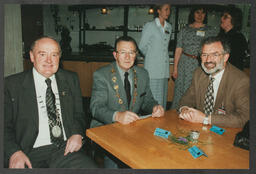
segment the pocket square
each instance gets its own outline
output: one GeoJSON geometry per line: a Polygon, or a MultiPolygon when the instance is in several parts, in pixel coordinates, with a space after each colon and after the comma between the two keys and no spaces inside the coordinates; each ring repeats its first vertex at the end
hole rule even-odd
{"type": "Polygon", "coordinates": [[[146,93],[146,92],[143,93],[139,96],[142,97],[147,94],[146,93]]]}
{"type": "Polygon", "coordinates": [[[217,114],[224,114],[225,116],[226,112],[224,108],[218,108],[217,110],[217,114]]]}
{"type": "Polygon", "coordinates": [[[224,108],[224,103],[222,103],[221,107],[220,107],[216,110],[217,112],[217,114],[224,114],[225,116],[226,112],[225,107],[224,108]]]}

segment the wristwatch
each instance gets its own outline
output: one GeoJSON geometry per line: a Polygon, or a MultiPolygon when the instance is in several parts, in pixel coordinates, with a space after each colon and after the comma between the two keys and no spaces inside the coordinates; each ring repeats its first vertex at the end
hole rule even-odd
{"type": "Polygon", "coordinates": [[[205,114],[205,119],[204,117],[203,123],[204,125],[208,125],[209,123],[209,119],[208,114],[205,114]]]}

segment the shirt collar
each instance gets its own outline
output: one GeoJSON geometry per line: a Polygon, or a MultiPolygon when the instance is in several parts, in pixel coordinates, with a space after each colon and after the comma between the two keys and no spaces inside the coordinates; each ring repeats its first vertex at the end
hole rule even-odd
{"type": "Polygon", "coordinates": [[[214,77],[215,80],[220,80],[222,78],[225,68],[223,69],[213,76],[211,74],[210,77],[214,77]]]}
{"type": "MultiPolygon", "coordinates": [[[[42,75],[33,67],[33,76],[36,81],[41,84],[46,84],[45,81],[47,78],[42,75]]],[[[50,80],[53,81],[55,80],[55,74],[54,74],[48,78],[52,79],[50,80]]]]}
{"type": "Polygon", "coordinates": [[[166,21],[164,21],[164,27],[162,27],[162,24],[161,26],[160,21],[158,17],[156,18],[155,19],[156,25],[159,27],[161,27],[165,29],[167,26],[166,21]]]}
{"type": "MultiPolygon", "coordinates": [[[[125,71],[119,67],[120,66],[116,63],[118,71],[121,77],[122,76],[123,77],[125,73],[125,71]]],[[[131,71],[131,67],[128,71],[129,75],[131,71]]]]}

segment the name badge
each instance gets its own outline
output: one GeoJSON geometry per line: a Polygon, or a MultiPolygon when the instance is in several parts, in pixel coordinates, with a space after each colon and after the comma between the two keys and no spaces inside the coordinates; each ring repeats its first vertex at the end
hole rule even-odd
{"type": "Polygon", "coordinates": [[[160,128],[156,128],[154,134],[155,136],[159,136],[163,138],[167,139],[170,134],[171,136],[171,132],[160,128]]]}
{"type": "Polygon", "coordinates": [[[207,157],[207,155],[200,149],[196,146],[194,146],[188,149],[188,150],[195,159],[203,155],[207,157]]]}
{"type": "Polygon", "coordinates": [[[210,128],[210,131],[214,132],[220,135],[221,135],[226,131],[222,128],[218,127],[214,125],[210,128]]]}
{"type": "Polygon", "coordinates": [[[205,35],[205,31],[198,30],[196,33],[197,37],[198,36],[204,37],[205,35]]]}

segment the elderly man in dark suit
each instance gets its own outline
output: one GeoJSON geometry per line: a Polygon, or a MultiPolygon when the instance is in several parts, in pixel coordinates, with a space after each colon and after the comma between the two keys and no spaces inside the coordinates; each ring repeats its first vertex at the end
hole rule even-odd
{"type": "MultiPolygon", "coordinates": [[[[123,124],[129,124],[141,118],[138,114],[142,109],[145,113],[150,114],[154,117],[160,117],[164,115],[164,110],[162,106],[157,103],[153,97],[152,93],[149,86],[149,76],[147,71],[143,68],[134,65],[136,57],[137,49],[137,45],[134,39],[128,36],[122,36],[116,40],[115,44],[115,48],[113,55],[116,61],[110,64],[99,69],[94,73],[93,78],[93,84],[92,95],[90,104],[91,112],[92,110],[93,119],[91,123],[91,127],[109,124],[116,122],[123,124]]],[[[116,168],[115,164],[106,165],[108,160],[105,160],[105,167],[116,168]]]]}
{"type": "Polygon", "coordinates": [[[4,145],[5,159],[9,164],[9,168],[43,168],[47,167],[56,168],[78,168],[97,167],[85,154],[82,149],[82,140],[85,135],[85,117],[82,105],[82,99],[78,76],[74,73],[59,69],[59,61],[61,54],[60,46],[55,40],[49,37],[41,37],[32,44],[30,54],[30,58],[34,66],[32,70],[20,73],[10,76],[5,79],[4,121],[4,145]]]}
{"type": "Polygon", "coordinates": [[[193,77],[192,84],[180,101],[180,118],[184,119],[191,122],[198,123],[209,124],[226,127],[242,127],[249,118],[249,78],[246,74],[227,62],[229,57],[230,48],[226,41],[218,37],[209,37],[202,42],[201,59],[202,60],[201,64],[202,68],[198,68],[195,72],[193,77]]]}

